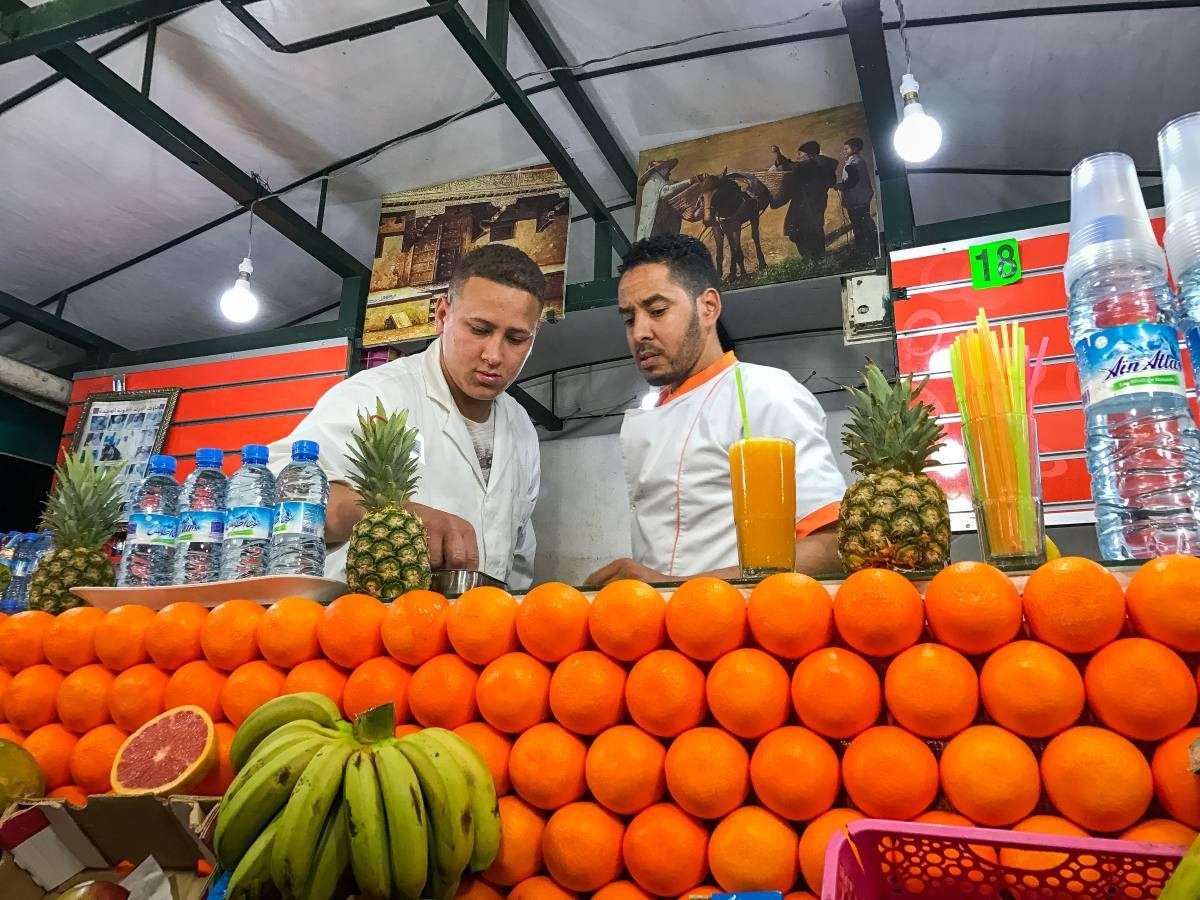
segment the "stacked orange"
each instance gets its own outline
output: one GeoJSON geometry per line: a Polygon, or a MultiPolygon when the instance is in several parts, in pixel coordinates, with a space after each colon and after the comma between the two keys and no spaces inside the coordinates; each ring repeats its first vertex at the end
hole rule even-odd
{"type": "Polygon", "coordinates": [[[748,597],[719,579],[694,578],[668,596],[632,580],[608,585],[591,601],[565,584],[541,584],[519,603],[501,590],[479,588],[452,602],[423,590],[385,605],[365,595],[346,595],[325,608],[298,597],[263,608],[237,600],[210,611],[183,602],[163,609],[75,610],[56,618],[29,612],[0,621],[0,736],[23,740],[46,770],[50,787],[104,790],[104,765],[125,733],[171,704],[195,703],[234,725],[278,693],[318,689],[351,715],[384,701],[396,704],[398,732],[436,725],[454,729],[482,753],[501,793],[503,844],[495,865],[466,889],[474,896],[679,896],[715,883],[726,890],[820,891],[824,852],[831,836],[860,816],[1183,840],[1200,827],[1200,790],[1186,770],[1187,747],[1198,735],[1196,678],[1181,654],[1200,652],[1200,560],[1171,556],[1142,566],[1126,590],[1098,564],[1071,557],[1042,566],[1020,591],[1001,572],[979,563],[959,563],[936,575],[922,594],[900,574],[870,569],[848,577],[834,592],[804,575],[776,575],[761,582],[748,597]]]}

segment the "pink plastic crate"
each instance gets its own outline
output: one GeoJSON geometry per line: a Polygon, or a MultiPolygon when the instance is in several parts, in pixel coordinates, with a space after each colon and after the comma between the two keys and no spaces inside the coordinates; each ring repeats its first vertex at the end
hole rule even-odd
{"type": "Polygon", "coordinates": [[[996,900],[1078,900],[1085,898],[1121,898],[1127,900],[1157,897],[1185,851],[1183,847],[1115,840],[1018,833],[1006,830],[962,828],[868,819],[849,824],[849,839],[840,831],[829,843],[824,874],[822,900],[887,900],[899,897],[919,897],[925,900],[962,900],[966,898],[992,898],[996,900]],[[1063,856],[1044,869],[1030,870],[1005,867],[980,855],[981,848],[1011,848],[1058,851],[1063,856]]]}

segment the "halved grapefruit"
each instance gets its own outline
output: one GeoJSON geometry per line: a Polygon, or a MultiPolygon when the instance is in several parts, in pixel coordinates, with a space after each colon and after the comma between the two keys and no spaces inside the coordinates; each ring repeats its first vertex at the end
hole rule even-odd
{"type": "Polygon", "coordinates": [[[111,773],[112,791],[117,794],[171,794],[186,793],[202,781],[217,763],[217,745],[214,724],[209,715],[199,706],[181,706],[165,711],[144,724],[127,738],[115,757],[111,773]]]}

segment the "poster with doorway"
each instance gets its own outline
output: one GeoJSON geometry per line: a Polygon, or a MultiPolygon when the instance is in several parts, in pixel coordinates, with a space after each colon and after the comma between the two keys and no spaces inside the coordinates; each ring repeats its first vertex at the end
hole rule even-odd
{"type": "Polygon", "coordinates": [[[462,256],[476,247],[497,242],[514,245],[532,257],[547,278],[547,295],[543,318],[563,317],[570,192],[551,165],[538,165],[510,171],[487,174],[384,196],[362,341],[366,348],[435,336],[434,312],[438,300],[445,295],[451,275],[462,256]]]}
{"type": "Polygon", "coordinates": [[[683,232],[703,240],[712,252],[725,289],[732,289],[850,272],[870,267],[878,255],[874,160],[862,104],[852,104],[642,151],[640,155],[636,237],[683,232]]]}

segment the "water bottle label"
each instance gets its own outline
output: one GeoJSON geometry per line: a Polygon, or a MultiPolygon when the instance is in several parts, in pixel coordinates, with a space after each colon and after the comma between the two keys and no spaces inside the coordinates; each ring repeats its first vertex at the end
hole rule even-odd
{"type": "Polygon", "coordinates": [[[1174,325],[1146,323],[1102,329],[1076,345],[1085,404],[1094,404],[1127,394],[1146,393],[1186,396],[1182,359],[1178,338],[1174,325]]]}
{"type": "Polygon", "coordinates": [[[291,534],[324,538],[325,509],[324,505],[301,502],[283,502],[277,506],[273,531],[274,535],[286,535],[291,534]]]}
{"type": "Polygon", "coordinates": [[[271,537],[274,516],[274,512],[271,508],[261,507],[244,506],[234,507],[229,510],[225,533],[227,539],[235,538],[253,540],[265,540],[271,537]]]}
{"type": "Polygon", "coordinates": [[[222,543],[225,527],[225,513],[218,511],[208,511],[186,510],[180,516],[179,522],[178,543],[222,543]]]}
{"type": "Polygon", "coordinates": [[[177,538],[179,522],[177,517],[158,514],[136,513],[129,516],[127,544],[143,546],[175,547],[177,538]]]}

